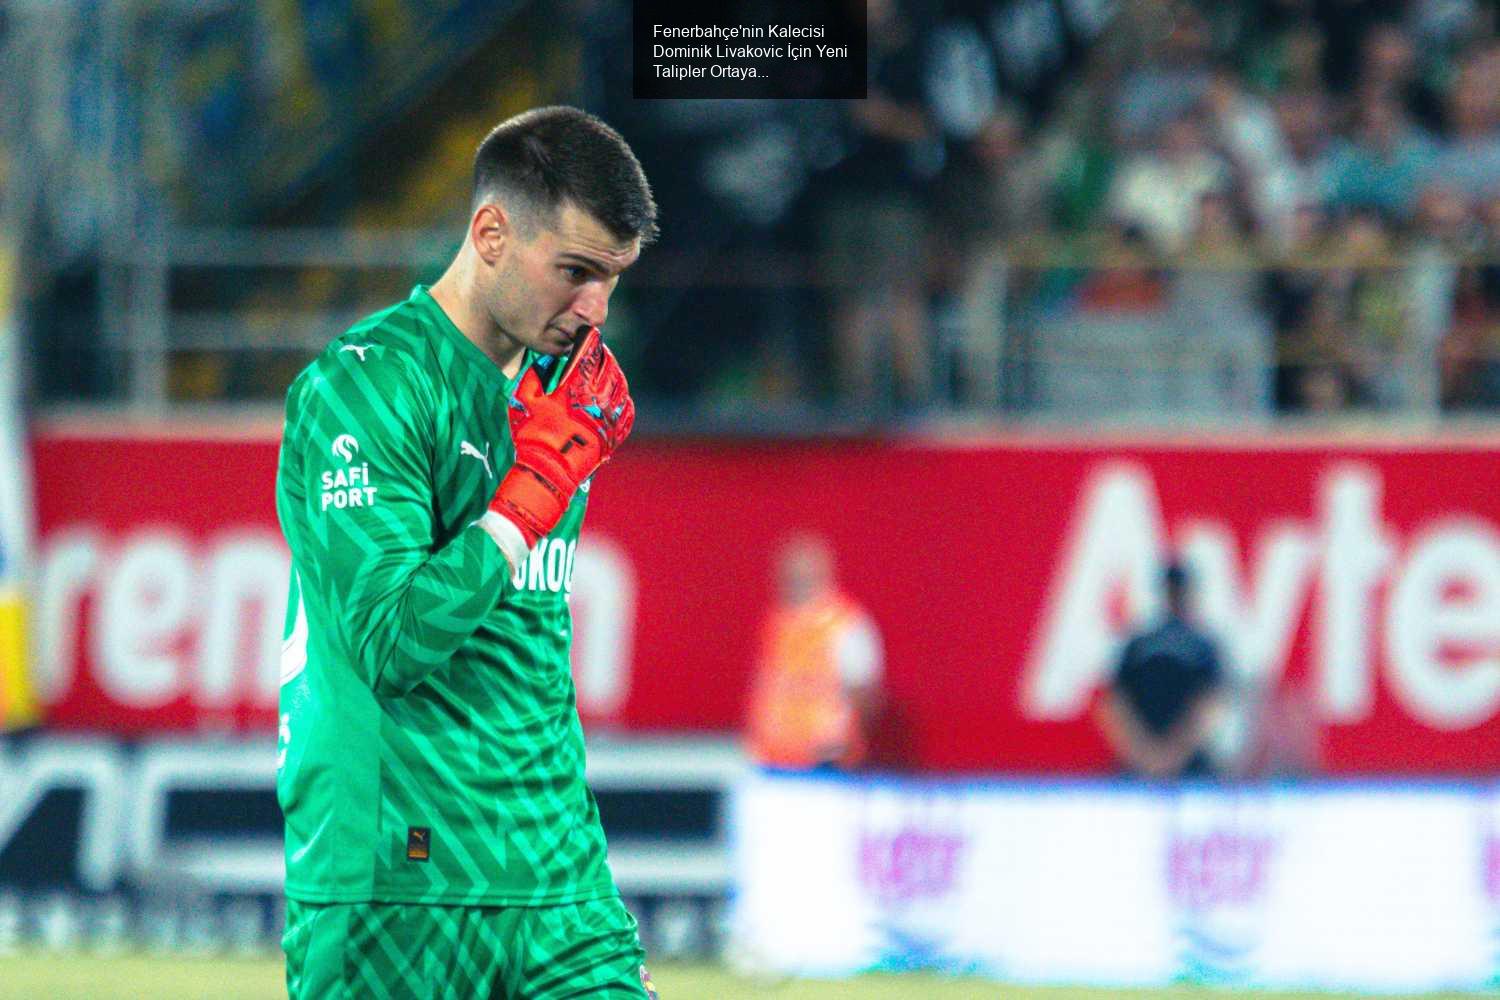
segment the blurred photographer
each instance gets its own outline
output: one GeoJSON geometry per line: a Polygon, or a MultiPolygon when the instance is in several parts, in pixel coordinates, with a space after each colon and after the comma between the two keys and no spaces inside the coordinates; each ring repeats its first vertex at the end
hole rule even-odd
{"type": "Polygon", "coordinates": [[[1167,610],[1162,620],[1131,636],[1124,647],[1109,688],[1097,709],[1097,721],[1126,774],[1158,779],[1213,776],[1216,772],[1207,746],[1223,704],[1225,681],[1216,643],[1191,620],[1191,579],[1185,566],[1173,562],[1163,572],[1167,610]]]}

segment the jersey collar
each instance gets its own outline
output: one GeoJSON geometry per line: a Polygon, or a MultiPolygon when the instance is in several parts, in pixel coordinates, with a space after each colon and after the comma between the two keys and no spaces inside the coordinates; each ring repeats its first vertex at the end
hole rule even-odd
{"type": "Polygon", "coordinates": [[[473,363],[503,387],[507,396],[514,391],[521,378],[538,356],[530,349],[524,350],[521,364],[514,378],[507,378],[494,362],[460,331],[431,295],[429,285],[417,284],[409,295],[409,300],[421,304],[434,315],[436,324],[441,332],[456,344],[458,350],[473,363]]]}

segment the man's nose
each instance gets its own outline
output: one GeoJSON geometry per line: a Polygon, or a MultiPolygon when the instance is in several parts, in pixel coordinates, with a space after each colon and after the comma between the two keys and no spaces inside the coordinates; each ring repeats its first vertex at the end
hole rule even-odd
{"type": "Polygon", "coordinates": [[[573,305],[573,312],[589,326],[602,327],[607,317],[610,290],[604,282],[590,282],[580,292],[573,305]]]}

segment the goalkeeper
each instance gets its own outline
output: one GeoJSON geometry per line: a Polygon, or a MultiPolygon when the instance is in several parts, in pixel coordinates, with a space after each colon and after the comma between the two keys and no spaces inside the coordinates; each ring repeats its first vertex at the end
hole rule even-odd
{"type": "Polygon", "coordinates": [[[616,281],[655,234],[655,203],[638,161],[618,133],[582,110],[557,107],[530,111],[498,125],[477,149],[467,238],[438,282],[355,325],[320,354],[289,388],[278,473],[276,510],[293,557],[280,693],[278,796],[285,816],[287,920],[283,943],[290,997],[652,997],[637,930],[612,881],[596,805],[584,782],[584,749],[569,666],[571,624],[567,599],[591,477],[627,437],[635,414],[623,374],[599,335],[616,281]]]}

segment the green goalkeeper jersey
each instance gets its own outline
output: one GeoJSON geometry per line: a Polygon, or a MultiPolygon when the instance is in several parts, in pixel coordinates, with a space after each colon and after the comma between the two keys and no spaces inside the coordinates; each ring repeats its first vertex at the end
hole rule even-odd
{"type": "MultiPolygon", "coordinates": [[[[584,749],[570,669],[571,620],[567,601],[588,486],[580,490],[558,526],[514,573],[496,543],[476,525],[514,458],[506,407],[515,384],[452,324],[424,287],[416,288],[408,300],[356,324],[299,374],[288,393],[277,481],[277,513],[293,558],[280,693],[277,788],[286,829],[287,895],[302,901],[539,905],[585,900],[614,894],[596,804],[584,781],[584,749]]],[[[554,362],[528,353],[521,368],[554,362]]]]}

